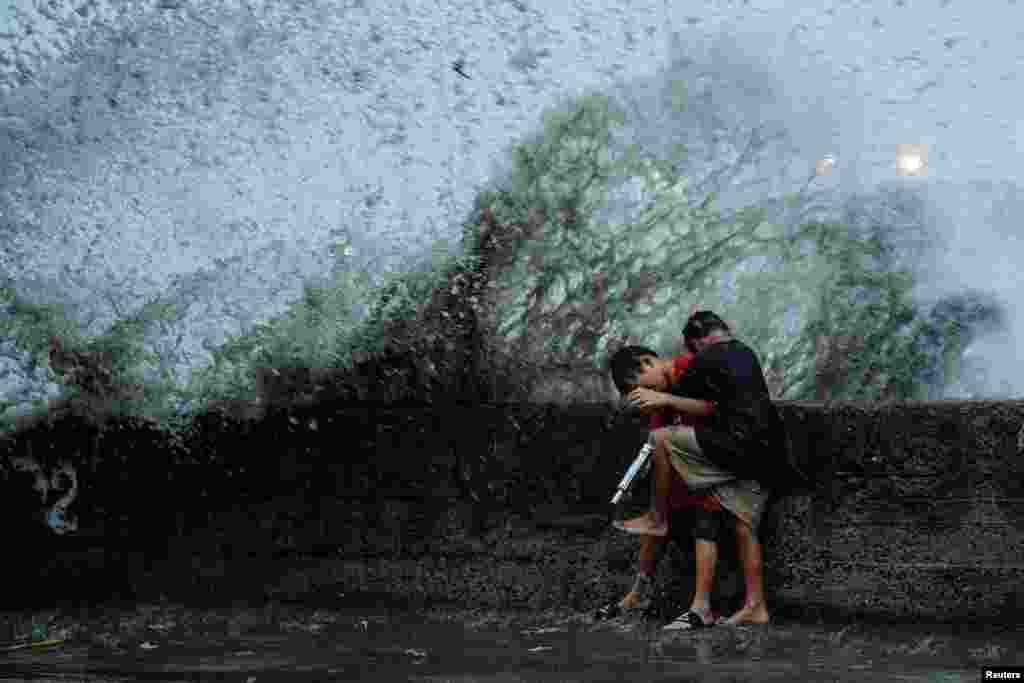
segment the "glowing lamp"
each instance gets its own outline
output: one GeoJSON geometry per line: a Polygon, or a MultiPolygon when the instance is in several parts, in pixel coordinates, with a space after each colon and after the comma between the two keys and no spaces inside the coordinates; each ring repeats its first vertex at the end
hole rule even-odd
{"type": "Polygon", "coordinates": [[[927,151],[924,146],[914,145],[899,145],[897,152],[897,168],[900,174],[906,176],[917,176],[923,174],[927,166],[927,151]]]}
{"type": "Polygon", "coordinates": [[[816,174],[820,176],[830,174],[835,165],[835,158],[831,155],[827,155],[817,162],[815,169],[816,174]]]}

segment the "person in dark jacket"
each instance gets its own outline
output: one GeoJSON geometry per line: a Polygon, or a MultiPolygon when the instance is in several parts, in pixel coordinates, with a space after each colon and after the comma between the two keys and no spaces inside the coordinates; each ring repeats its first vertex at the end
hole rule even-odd
{"type": "MultiPolygon", "coordinates": [[[[699,311],[690,316],[683,330],[686,346],[695,356],[692,364],[670,393],[640,386],[627,395],[629,404],[645,412],[669,409],[701,419],[694,425],[674,425],[654,431],[655,498],[652,513],[625,522],[620,528],[632,533],[662,536],[667,533],[668,501],[674,478],[678,475],[693,493],[713,495],[733,519],[745,579],[746,597],[743,607],[723,623],[733,625],[766,623],[771,619],[764,597],[762,552],[757,533],[764,508],[773,486],[783,486],[788,475],[785,433],[781,418],[772,402],[761,365],[752,349],[733,337],[729,326],[712,311],[699,311]]],[[[697,539],[697,590],[690,608],[665,628],[672,629],[696,629],[714,624],[708,598],[717,560],[717,544],[703,539],[697,539]]]]}

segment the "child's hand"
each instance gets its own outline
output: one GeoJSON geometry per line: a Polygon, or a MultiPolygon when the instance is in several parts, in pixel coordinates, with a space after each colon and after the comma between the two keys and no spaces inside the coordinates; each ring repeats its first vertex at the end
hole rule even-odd
{"type": "Polygon", "coordinates": [[[628,405],[643,412],[652,412],[665,406],[670,395],[659,392],[646,388],[640,387],[629,393],[626,398],[628,405]]]}

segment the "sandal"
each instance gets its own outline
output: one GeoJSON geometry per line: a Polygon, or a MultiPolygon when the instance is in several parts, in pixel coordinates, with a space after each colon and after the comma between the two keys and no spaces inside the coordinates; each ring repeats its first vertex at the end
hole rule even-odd
{"type": "Polygon", "coordinates": [[[623,608],[616,600],[597,609],[594,616],[595,621],[601,621],[613,619],[632,613],[641,612],[643,608],[623,608]]]}
{"type": "Polygon", "coordinates": [[[681,630],[688,631],[709,628],[715,625],[718,622],[713,613],[711,615],[712,619],[711,623],[705,623],[702,617],[692,610],[688,610],[664,627],[664,630],[681,630]]]}
{"type": "Polygon", "coordinates": [[[595,621],[602,621],[616,618],[622,614],[623,610],[621,606],[616,602],[611,602],[597,609],[594,616],[595,621]]]}

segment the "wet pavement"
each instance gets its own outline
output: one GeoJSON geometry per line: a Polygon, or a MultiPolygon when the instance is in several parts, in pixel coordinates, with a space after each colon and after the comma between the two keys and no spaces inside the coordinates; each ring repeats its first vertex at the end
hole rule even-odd
{"type": "Polygon", "coordinates": [[[415,612],[365,608],[318,609],[271,604],[266,606],[202,609],[173,605],[103,607],[76,616],[40,613],[21,618],[48,622],[51,637],[64,637],[62,646],[0,653],[0,681],[282,681],[488,681],[840,681],[978,681],[982,665],[1024,665],[1024,627],[982,629],[978,627],[846,624],[806,624],[793,621],[738,628],[718,627],[694,633],[668,632],[623,619],[595,624],[589,616],[566,613],[522,614],[452,611],[415,612]]]}

